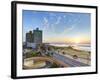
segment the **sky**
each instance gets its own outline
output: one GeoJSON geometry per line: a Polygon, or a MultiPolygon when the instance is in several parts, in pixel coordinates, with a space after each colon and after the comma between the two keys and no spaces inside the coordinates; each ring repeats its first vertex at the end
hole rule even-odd
{"type": "Polygon", "coordinates": [[[25,41],[25,35],[28,31],[32,30],[32,31],[37,28],[38,28],[43,31],[43,42],[46,43],[90,43],[91,39],[91,14],[89,13],[84,13],[68,12],[59,12],[45,11],[41,11],[27,10],[23,10],[22,16],[23,32],[23,41],[25,41]]]}

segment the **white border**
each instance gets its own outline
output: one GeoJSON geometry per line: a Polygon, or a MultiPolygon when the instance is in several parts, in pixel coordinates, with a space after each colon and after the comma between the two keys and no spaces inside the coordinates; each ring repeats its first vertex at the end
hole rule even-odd
{"type": "Polygon", "coordinates": [[[35,5],[21,4],[17,4],[17,76],[30,76],[43,75],[58,74],[62,74],[66,73],[64,74],[73,73],[90,72],[94,72],[96,68],[95,67],[95,62],[96,64],[95,59],[96,55],[95,51],[96,53],[95,49],[96,50],[95,44],[96,46],[95,41],[96,43],[95,38],[95,34],[96,36],[95,31],[96,31],[95,28],[96,23],[95,22],[95,16],[96,18],[95,13],[96,13],[95,9],[83,8],[66,7],[51,6],[41,5],[35,5]],[[91,45],[92,43],[91,50],[92,48],[91,58],[92,60],[91,59],[92,64],[91,62],[91,67],[77,67],[71,68],[73,67],[69,68],[61,68],[57,69],[59,68],[51,69],[39,69],[27,70],[23,70],[22,67],[22,12],[23,8],[25,10],[33,10],[48,11],[53,11],[68,12],[80,12],[87,13],[91,13],[91,33],[92,31],[91,36],[91,45]]]}

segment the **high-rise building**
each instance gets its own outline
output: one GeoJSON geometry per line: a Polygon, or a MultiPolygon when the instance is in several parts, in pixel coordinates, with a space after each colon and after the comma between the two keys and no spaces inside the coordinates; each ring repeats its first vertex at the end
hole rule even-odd
{"type": "Polygon", "coordinates": [[[36,28],[36,30],[33,30],[34,43],[37,43],[38,44],[42,43],[42,30],[39,30],[39,28],[36,28]]]}
{"type": "Polygon", "coordinates": [[[26,33],[26,42],[34,43],[32,42],[34,42],[33,35],[32,31],[29,31],[29,33],[26,33]]]}
{"type": "Polygon", "coordinates": [[[32,31],[30,31],[27,33],[26,34],[26,43],[27,47],[30,47],[35,48],[36,44],[41,44],[42,42],[42,30],[39,30],[37,27],[35,31],[34,29],[32,33],[32,31]]]}

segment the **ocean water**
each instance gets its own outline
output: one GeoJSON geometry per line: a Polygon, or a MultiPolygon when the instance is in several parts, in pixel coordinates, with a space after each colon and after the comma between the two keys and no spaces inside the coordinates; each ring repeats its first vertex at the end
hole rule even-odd
{"type": "Polygon", "coordinates": [[[91,51],[91,45],[89,44],[70,44],[58,43],[50,43],[49,45],[61,47],[65,47],[72,46],[74,49],[87,51],[91,51]]]}

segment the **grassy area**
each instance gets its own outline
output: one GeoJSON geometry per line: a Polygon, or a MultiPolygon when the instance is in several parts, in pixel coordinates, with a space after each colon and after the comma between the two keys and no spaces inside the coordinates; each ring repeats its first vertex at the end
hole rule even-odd
{"type": "Polygon", "coordinates": [[[91,52],[89,51],[78,50],[73,48],[72,46],[65,47],[61,47],[51,46],[55,51],[60,51],[58,52],[63,54],[64,52],[64,55],[69,54],[67,55],[75,56],[76,55],[78,57],[82,58],[86,58],[86,59],[90,58],[91,54],[91,52]]]}
{"type": "Polygon", "coordinates": [[[35,51],[32,51],[25,54],[25,56],[26,58],[35,57],[40,55],[41,54],[35,51]]]}
{"type": "Polygon", "coordinates": [[[66,49],[68,50],[64,50],[66,54],[72,55],[70,56],[76,55],[81,58],[89,58],[90,57],[90,53],[87,51],[80,51],[72,49],[66,49]]]}
{"type": "Polygon", "coordinates": [[[58,68],[59,66],[57,64],[53,63],[50,68],[58,68]]]}

